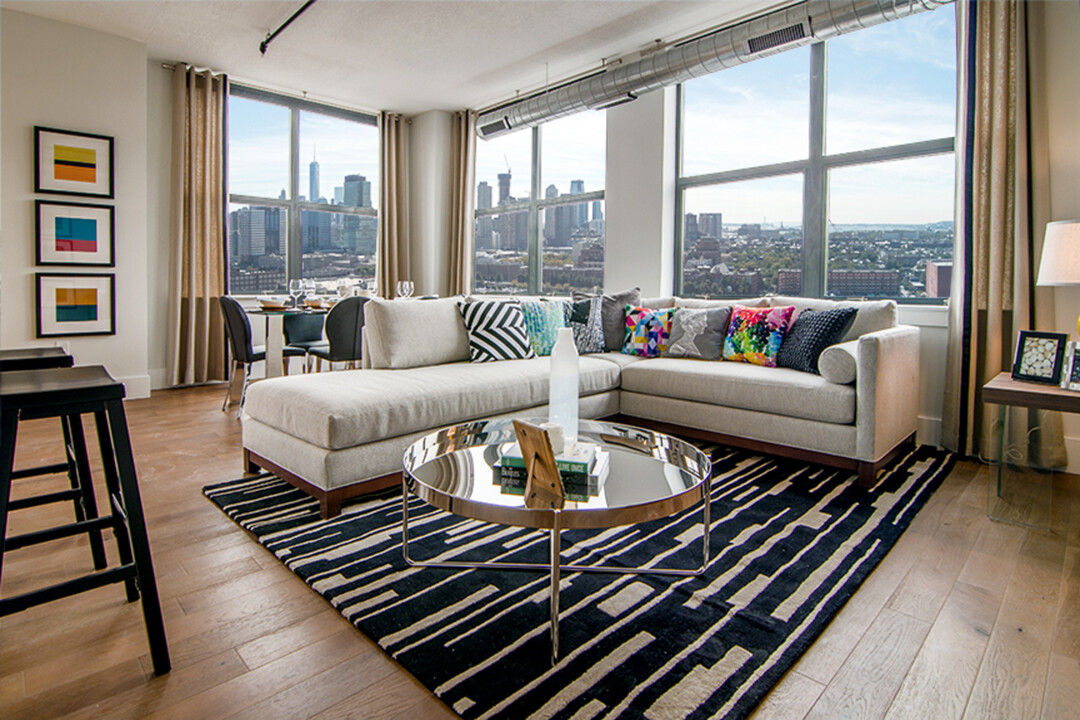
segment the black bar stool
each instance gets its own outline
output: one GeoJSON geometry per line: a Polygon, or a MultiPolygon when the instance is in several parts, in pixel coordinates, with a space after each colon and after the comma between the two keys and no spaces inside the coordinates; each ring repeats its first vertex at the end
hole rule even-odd
{"type": "MultiPolygon", "coordinates": [[[[114,532],[121,564],[115,567],[99,569],[91,574],[0,600],[0,616],[109,584],[125,582],[129,603],[141,597],[143,613],[155,675],[169,672],[170,661],[123,403],[124,387],[110,376],[102,365],[0,372],[0,582],[5,552],[37,543],[87,533],[92,535],[111,528],[114,532]],[[74,523],[7,538],[6,531],[17,431],[19,421],[46,417],[79,418],[84,412],[94,415],[111,510],[108,516],[79,519],[74,523]]],[[[89,463],[84,444],[80,456],[75,443],[76,464],[89,470],[89,463]]],[[[81,422],[68,424],[72,430],[78,425],[81,434],[81,422]]]]}
{"type": "MultiPolygon", "coordinates": [[[[67,473],[71,489],[8,501],[8,512],[58,502],[72,501],[76,522],[99,517],[89,467],[81,417],[77,415],[60,417],[62,429],[66,462],[16,470],[12,472],[12,480],[61,473],[67,473]]],[[[74,365],[74,358],[61,347],[33,347],[0,350],[0,372],[9,371],[70,367],[74,365]]],[[[104,543],[101,531],[93,531],[89,536],[93,565],[96,570],[104,569],[107,565],[104,543]]]]}

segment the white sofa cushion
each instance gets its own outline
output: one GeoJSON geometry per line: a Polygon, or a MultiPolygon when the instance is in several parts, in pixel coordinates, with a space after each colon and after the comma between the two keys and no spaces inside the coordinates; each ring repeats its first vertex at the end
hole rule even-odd
{"type": "Polygon", "coordinates": [[[402,369],[458,362],[470,359],[469,341],[464,322],[457,306],[460,297],[431,300],[393,300],[371,299],[365,306],[365,341],[371,369],[402,369]]]}
{"type": "Polygon", "coordinates": [[[823,299],[796,297],[775,296],[769,298],[769,304],[774,307],[791,305],[795,307],[795,318],[802,309],[826,310],[838,307],[855,307],[859,312],[842,341],[854,340],[867,333],[894,327],[898,324],[897,315],[897,304],[895,300],[877,300],[873,301],[843,300],[836,301],[823,299]]]}
{"type": "Polygon", "coordinates": [[[698,361],[679,359],[657,358],[625,367],[622,371],[622,390],[631,392],[679,399],[839,424],[849,424],[855,421],[856,397],[854,386],[831,383],[820,376],[784,368],[770,368],[747,363],[698,361]]]}
{"type": "MultiPolygon", "coordinates": [[[[339,449],[414,432],[544,404],[548,401],[550,357],[480,364],[456,363],[403,370],[358,370],[275,378],[254,383],[248,390],[244,411],[257,421],[323,448],[339,449]]],[[[580,361],[580,394],[586,396],[619,388],[619,367],[614,363],[584,356],[580,361]]]]}

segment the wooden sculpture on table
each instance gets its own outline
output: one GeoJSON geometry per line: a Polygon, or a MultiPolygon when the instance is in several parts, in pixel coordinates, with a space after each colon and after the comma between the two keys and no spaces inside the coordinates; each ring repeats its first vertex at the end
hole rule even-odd
{"type": "Polygon", "coordinates": [[[564,491],[549,436],[546,431],[537,425],[514,419],[513,424],[526,468],[525,507],[532,509],[563,509],[565,500],[564,491]]]}

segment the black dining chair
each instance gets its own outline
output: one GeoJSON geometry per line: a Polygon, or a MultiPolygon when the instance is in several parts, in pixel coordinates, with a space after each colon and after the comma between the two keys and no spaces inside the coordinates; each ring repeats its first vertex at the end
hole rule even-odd
{"type": "Polygon", "coordinates": [[[334,362],[345,362],[347,367],[355,367],[362,355],[361,348],[362,330],[364,323],[364,305],[369,298],[356,296],[342,299],[331,308],[325,319],[325,333],[328,340],[328,348],[314,348],[309,352],[317,358],[317,370],[321,368],[321,361],[325,359],[330,363],[332,370],[334,362]]]}
{"type": "MultiPolygon", "coordinates": [[[[251,327],[245,311],[237,300],[229,296],[221,296],[219,300],[224,319],[232,356],[228,380],[227,394],[223,402],[222,411],[226,411],[231,400],[232,387],[236,368],[242,366],[244,370],[243,382],[240,399],[240,409],[242,411],[253,363],[265,360],[265,346],[253,346],[251,327]]],[[[287,375],[289,357],[302,356],[306,353],[302,349],[283,347],[284,371],[287,375]]]]}
{"type": "Polygon", "coordinates": [[[286,347],[300,349],[305,355],[304,371],[309,373],[312,358],[311,351],[314,347],[329,350],[329,342],[323,339],[324,314],[304,314],[286,315],[283,319],[283,330],[286,347]]]}

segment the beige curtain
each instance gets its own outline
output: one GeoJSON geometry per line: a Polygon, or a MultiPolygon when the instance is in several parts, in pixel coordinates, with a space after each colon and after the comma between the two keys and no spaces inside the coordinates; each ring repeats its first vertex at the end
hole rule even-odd
{"type": "Polygon", "coordinates": [[[408,154],[407,120],[398,114],[383,112],[379,118],[380,142],[380,166],[381,174],[376,279],[378,292],[382,297],[393,298],[397,280],[410,279],[408,203],[407,184],[408,154]]]}
{"type": "Polygon", "coordinates": [[[472,290],[474,249],[475,169],[476,139],[476,112],[465,110],[454,113],[452,124],[451,153],[451,196],[449,250],[450,255],[448,285],[448,294],[469,294],[472,290]]]}
{"type": "MultiPolygon", "coordinates": [[[[1042,231],[1032,222],[1030,198],[1037,198],[1040,188],[1033,186],[1032,167],[1044,167],[1045,144],[1034,143],[1028,127],[1029,103],[1027,58],[1028,40],[1025,3],[1015,0],[1000,0],[993,2],[961,3],[958,9],[961,29],[960,118],[958,136],[958,212],[942,434],[944,446],[963,454],[998,458],[999,407],[983,405],[981,387],[999,373],[1010,370],[1019,330],[1054,328],[1052,297],[1046,289],[1036,288],[1034,275],[1042,231]]],[[[1023,461],[1043,467],[1060,467],[1066,463],[1060,414],[1041,411],[1016,410],[1010,412],[1010,444],[1028,438],[1019,449],[1023,461]]]]}
{"type": "Polygon", "coordinates": [[[225,333],[218,299],[225,292],[225,197],[224,166],[225,129],[224,122],[228,80],[225,75],[202,71],[178,64],[173,73],[173,115],[170,303],[168,360],[170,385],[180,385],[227,379],[225,333]]]}

